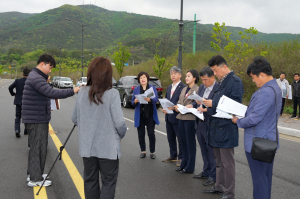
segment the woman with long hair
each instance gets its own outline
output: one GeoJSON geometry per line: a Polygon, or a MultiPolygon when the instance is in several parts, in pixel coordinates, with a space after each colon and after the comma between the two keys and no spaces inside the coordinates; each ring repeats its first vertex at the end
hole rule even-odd
{"type": "MultiPolygon", "coordinates": [[[[180,167],[177,168],[176,171],[180,171],[180,173],[193,173],[195,168],[196,150],[196,142],[195,133],[196,135],[195,126],[195,116],[191,113],[184,114],[179,113],[176,118],[179,119],[178,126],[181,138],[182,146],[182,161],[180,167]]],[[[187,87],[183,88],[179,98],[178,104],[185,106],[191,105],[194,100],[188,98],[188,96],[193,94],[194,92],[197,93],[199,88],[197,84],[199,80],[199,75],[197,71],[193,69],[187,71],[186,78],[186,83],[187,87]]],[[[178,113],[178,106],[175,106],[175,109],[178,113]]]]}
{"type": "Polygon", "coordinates": [[[154,159],[156,158],[155,151],[155,144],[156,140],[154,132],[155,124],[159,125],[159,121],[156,106],[157,101],[158,103],[158,95],[155,86],[149,85],[150,77],[146,72],[140,72],[137,77],[137,79],[141,86],[136,87],[133,92],[133,95],[131,103],[135,107],[134,122],[134,126],[137,127],[139,142],[141,151],[140,158],[146,158],[146,153],[145,130],[145,126],[147,126],[147,130],[149,139],[150,151],[150,158],[154,159]],[[140,104],[139,100],[135,96],[143,93],[152,87],[155,94],[155,96],[152,100],[150,97],[144,99],[149,103],[145,104],[140,104]]]}
{"type": "Polygon", "coordinates": [[[97,199],[101,198],[110,199],[114,198],[119,166],[119,158],[121,157],[120,146],[120,140],[124,137],[127,130],[121,107],[121,103],[118,91],[112,88],[112,68],[111,63],[107,58],[101,57],[96,57],[89,64],[87,75],[87,85],[83,87],[78,94],[72,117],[72,121],[78,126],[79,138],[79,151],[80,155],[83,159],[84,167],[84,181],[85,199],[97,199]],[[99,179],[99,171],[101,175],[102,187],[100,190],[99,179]]]}

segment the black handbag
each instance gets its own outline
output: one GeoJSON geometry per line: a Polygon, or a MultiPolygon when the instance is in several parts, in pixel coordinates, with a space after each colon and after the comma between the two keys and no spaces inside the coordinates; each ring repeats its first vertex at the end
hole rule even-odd
{"type": "MultiPolygon", "coordinates": [[[[278,139],[279,135],[277,127],[277,95],[275,89],[272,87],[271,87],[274,91],[275,92],[275,96],[276,104],[275,103],[276,109],[276,141],[273,141],[268,139],[256,137],[255,136],[252,140],[252,149],[251,151],[252,157],[254,160],[258,160],[263,162],[270,163],[274,160],[275,155],[278,145],[278,139]]],[[[253,135],[254,135],[255,130],[255,126],[254,128],[253,135]]]]}

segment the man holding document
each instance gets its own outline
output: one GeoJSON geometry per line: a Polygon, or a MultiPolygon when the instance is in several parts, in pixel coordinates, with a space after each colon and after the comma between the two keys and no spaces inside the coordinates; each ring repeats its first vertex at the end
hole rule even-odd
{"type": "Polygon", "coordinates": [[[165,162],[177,161],[177,162],[176,166],[179,167],[181,163],[182,157],[182,149],[179,129],[178,128],[178,119],[176,118],[178,114],[174,109],[173,106],[176,105],[179,100],[180,92],[181,94],[182,89],[186,87],[187,86],[180,81],[182,75],[181,74],[181,69],[176,66],[173,66],[170,70],[170,74],[173,84],[169,86],[168,87],[165,95],[165,99],[159,99],[160,102],[163,108],[163,110],[162,110],[165,115],[166,128],[167,132],[167,138],[169,143],[170,153],[170,157],[169,157],[162,161],[165,162]],[[178,140],[178,153],[177,150],[177,142],[178,140]],[[177,136],[177,141],[176,142],[176,138],[177,136]]]}
{"type": "MultiPolygon", "coordinates": [[[[213,147],[208,144],[207,129],[209,119],[211,116],[210,108],[208,108],[201,103],[201,101],[196,100],[193,105],[199,112],[203,112],[204,116],[204,122],[196,117],[195,125],[197,138],[200,146],[203,162],[203,169],[201,173],[193,176],[195,178],[207,179],[203,185],[207,186],[215,184],[216,178],[216,165],[213,151],[213,147]]],[[[203,84],[199,88],[198,95],[203,97],[205,99],[211,99],[214,95],[215,90],[219,89],[219,85],[215,79],[214,73],[211,68],[208,66],[203,68],[200,72],[200,77],[203,84]]]]}
{"type": "MultiPolygon", "coordinates": [[[[209,117],[208,136],[208,142],[213,148],[216,164],[216,183],[211,189],[203,191],[206,193],[223,193],[222,199],[231,199],[235,198],[235,170],[234,151],[234,147],[238,147],[238,126],[229,119],[214,117],[209,117]]],[[[226,61],[221,55],[216,55],[211,58],[208,63],[214,73],[214,75],[218,77],[219,81],[219,88],[215,90],[213,98],[208,100],[202,99],[203,103],[208,107],[209,107],[212,115],[216,114],[216,109],[218,105],[220,98],[224,95],[233,100],[237,102],[241,103],[244,91],[243,90],[243,84],[240,78],[235,75],[234,72],[229,69],[226,61]]]]}

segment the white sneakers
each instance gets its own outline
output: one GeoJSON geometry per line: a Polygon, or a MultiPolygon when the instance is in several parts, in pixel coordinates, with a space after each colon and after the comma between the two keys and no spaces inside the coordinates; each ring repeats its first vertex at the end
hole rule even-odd
{"type": "MultiPolygon", "coordinates": [[[[30,187],[41,186],[43,182],[44,181],[35,182],[30,181],[30,175],[28,175],[27,180],[28,184],[26,184],[30,187]]],[[[43,187],[46,187],[51,185],[52,183],[52,181],[48,180],[46,180],[45,180],[46,176],[47,178],[48,179],[50,178],[48,177],[47,176],[47,174],[43,174],[42,177],[44,178],[45,182],[44,182],[43,187]]]]}
{"type": "Polygon", "coordinates": [[[47,180],[46,179],[43,185],[43,182],[44,181],[35,182],[29,181],[27,185],[30,187],[42,186],[42,183],[44,188],[45,187],[46,187],[51,185],[52,183],[52,181],[47,180]]]}

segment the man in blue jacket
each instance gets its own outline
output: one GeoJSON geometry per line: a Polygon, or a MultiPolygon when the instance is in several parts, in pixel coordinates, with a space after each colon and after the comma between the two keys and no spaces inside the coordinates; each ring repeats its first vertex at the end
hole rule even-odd
{"type": "MultiPolygon", "coordinates": [[[[203,162],[203,169],[201,173],[193,176],[195,178],[207,179],[203,185],[206,186],[213,185],[216,180],[216,165],[213,151],[213,147],[208,144],[207,127],[209,123],[211,115],[211,109],[204,106],[198,101],[194,102],[193,101],[193,105],[199,112],[203,112],[204,117],[204,121],[200,120],[196,117],[195,125],[197,137],[200,146],[203,162]]],[[[206,99],[212,99],[216,90],[219,89],[219,85],[215,79],[214,73],[210,67],[206,65],[200,72],[200,76],[203,84],[199,88],[198,95],[206,99]]]]}
{"type": "MultiPolygon", "coordinates": [[[[20,138],[20,124],[22,108],[22,99],[25,82],[30,71],[31,71],[28,67],[24,67],[22,73],[23,71],[23,78],[17,79],[8,87],[10,94],[15,97],[14,100],[14,105],[16,105],[15,131],[16,137],[19,138],[20,138]],[[16,89],[16,92],[14,92],[14,89],[16,89]]],[[[28,134],[25,128],[24,132],[24,136],[28,134]]]]}
{"type": "MultiPolygon", "coordinates": [[[[54,89],[47,83],[48,75],[51,71],[52,68],[56,66],[56,63],[52,55],[44,54],[39,57],[36,68],[33,68],[26,80],[23,93],[22,108],[22,120],[29,134],[29,138],[28,140],[30,148],[28,158],[28,171],[27,169],[28,176],[27,180],[30,187],[41,186],[44,177],[43,173],[45,165],[47,150],[48,140],[49,122],[51,118],[51,112],[50,99],[60,99],[72,96],[79,91],[79,87],[65,90],[54,89]]],[[[50,186],[52,182],[47,180],[43,186],[50,186]]]]}
{"type": "MultiPolygon", "coordinates": [[[[182,157],[182,149],[180,135],[178,127],[178,119],[175,117],[179,114],[177,113],[179,112],[173,111],[173,114],[167,114],[166,110],[162,109],[164,110],[162,110],[165,115],[166,128],[167,132],[167,137],[169,144],[170,152],[170,156],[164,160],[162,161],[165,162],[177,161],[176,166],[179,167],[181,163],[182,157]],[[177,142],[178,140],[178,153],[177,150],[177,142]],[[176,142],[176,138],[177,136],[177,141],[176,142]]],[[[187,86],[180,81],[182,75],[181,73],[181,69],[176,66],[174,66],[170,69],[170,73],[171,79],[173,83],[172,85],[168,86],[167,91],[165,95],[165,98],[169,100],[175,105],[176,105],[179,100],[179,97],[183,88],[187,86]]],[[[170,110],[174,110],[174,108],[170,106],[170,110]]]]}
{"type": "MultiPolygon", "coordinates": [[[[211,117],[209,122],[208,133],[208,143],[213,147],[216,164],[216,183],[211,189],[203,191],[206,193],[223,193],[222,199],[231,199],[235,198],[235,171],[234,148],[238,146],[238,129],[237,125],[233,123],[230,119],[225,119],[221,118],[211,117]]],[[[224,95],[240,103],[242,102],[243,92],[243,84],[240,78],[235,75],[234,72],[229,69],[226,61],[221,55],[216,55],[209,60],[208,64],[214,72],[214,75],[220,80],[219,83],[220,87],[216,90],[212,100],[203,100],[203,102],[207,107],[211,107],[211,112],[213,116],[216,112],[216,108],[219,102],[220,98],[224,95]]]]}

